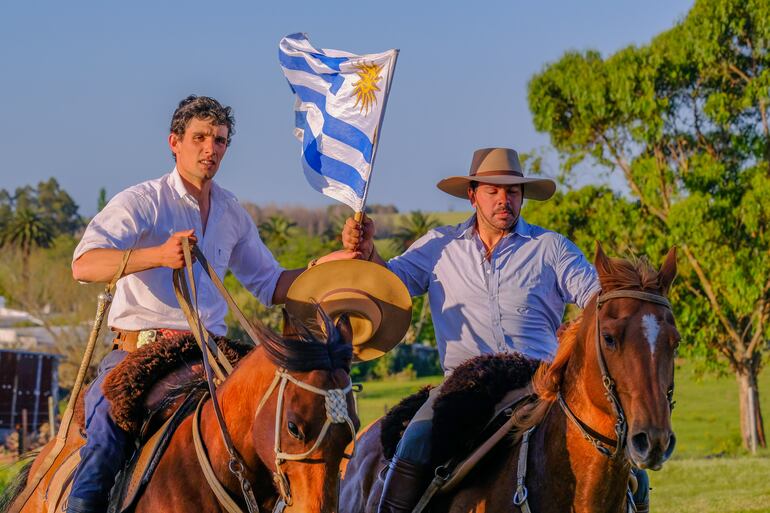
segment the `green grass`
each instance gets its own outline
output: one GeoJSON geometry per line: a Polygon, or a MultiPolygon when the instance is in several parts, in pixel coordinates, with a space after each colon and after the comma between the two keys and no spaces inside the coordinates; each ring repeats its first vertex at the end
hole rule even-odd
{"type": "Polygon", "coordinates": [[[651,487],[651,511],[673,513],[770,513],[770,457],[745,457],[739,458],[689,459],[671,461],[665,464],[661,471],[650,473],[651,487]]]}
{"type": "Polygon", "coordinates": [[[427,385],[441,383],[443,376],[434,376],[432,377],[420,378],[413,380],[392,380],[366,382],[362,392],[357,396],[359,415],[362,427],[381,416],[390,408],[396,405],[401,399],[427,385]]]}

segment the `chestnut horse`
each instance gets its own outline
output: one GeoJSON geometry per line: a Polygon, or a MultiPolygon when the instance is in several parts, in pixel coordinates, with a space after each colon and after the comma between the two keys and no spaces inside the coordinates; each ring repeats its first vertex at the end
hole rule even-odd
{"type": "MultiPolygon", "coordinates": [[[[643,260],[635,262],[608,258],[598,245],[595,263],[602,289],[586,307],[580,319],[572,324],[560,335],[557,353],[552,363],[540,365],[532,383],[540,398],[525,408],[515,432],[515,444],[500,442],[456,488],[434,498],[427,508],[435,512],[505,512],[562,513],[568,511],[582,513],[627,512],[627,486],[632,465],[645,469],[659,469],[672,453],[675,443],[670,414],[674,374],[674,357],[679,338],[668,302],[664,297],[676,273],[675,249],[670,251],[658,272],[643,260]],[[527,431],[529,453],[522,453],[521,435],[527,431]],[[526,473],[521,473],[520,453],[524,455],[526,473]]],[[[360,436],[357,455],[347,465],[342,484],[340,501],[342,513],[376,513],[382,489],[381,472],[387,463],[382,454],[379,420],[360,436]]]]}
{"type": "MultiPolygon", "coordinates": [[[[210,399],[201,403],[199,418],[200,438],[216,478],[241,511],[271,511],[281,499],[286,505],[285,512],[310,513],[336,513],[339,467],[346,447],[352,440],[359,425],[349,374],[352,352],[350,323],[344,315],[334,327],[327,319],[327,340],[319,341],[304,329],[301,337],[290,327],[284,330],[283,338],[263,327],[259,329],[261,343],[240,361],[226,381],[219,386],[216,393],[230,437],[243,464],[242,475],[256,502],[250,506],[235,474],[210,399]]],[[[229,511],[221,505],[205,477],[194,448],[193,415],[185,419],[176,430],[151,479],[136,505],[135,513],[166,511],[207,512],[229,511]]],[[[57,507],[48,503],[49,488],[56,475],[56,470],[47,473],[21,511],[39,513],[57,507]]],[[[77,435],[71,438],[54,465],[54,469],[85,442],[77,435]]],[[[51,448],[46,447],[32,464],[29,475],[34,475],[37,466],[51,448]]]]}

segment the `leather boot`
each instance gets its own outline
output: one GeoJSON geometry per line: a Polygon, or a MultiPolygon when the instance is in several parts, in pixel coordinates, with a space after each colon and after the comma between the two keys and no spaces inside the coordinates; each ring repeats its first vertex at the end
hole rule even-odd
{"type": "Polygon", "coordinates": [[[649,492],[650,492],[649,479],[647,472],[640,469],[633,468],[632,472],[637,484],[636,490],[634,491],[633,496],[634,505],[637,513],[649,513],[650,509],[649,492]]]}
{"type": "Polygon", "coordinates": [[[382,495],[377,513],[411,513],[425,490],[425,482],[428,475],[427,467],[420,465],[416,465],[405,460],[401,460],[394,456],[390,464],[385,480],[382,495]]]}

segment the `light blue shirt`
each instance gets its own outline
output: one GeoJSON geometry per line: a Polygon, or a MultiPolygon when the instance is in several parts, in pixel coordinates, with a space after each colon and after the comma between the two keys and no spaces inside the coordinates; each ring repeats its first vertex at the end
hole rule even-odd
{"type": "Polygon", "coordinates": [[[558,345],[555,333],[561,322],[566,303],[574,303],[582,308],[599,288],[596,271],[577,247],[564,236],[528,223],[520,217],[513,231],[504,237],[494,250],[490,260],[485,259],[486,250],[475,229],[475,215],[461,225],[438,227],[419,239],[405,253],[388,261],[388,266],[405,284],[413,296],[428,293],[440,359],[446,374],[468,359],[482,354],[515,351],[535,359],[551,361],[558,345]]]}

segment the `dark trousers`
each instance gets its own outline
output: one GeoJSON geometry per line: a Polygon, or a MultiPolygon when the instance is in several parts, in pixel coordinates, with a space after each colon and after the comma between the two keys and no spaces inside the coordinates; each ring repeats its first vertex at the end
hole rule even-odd
{"type": "Polygon", "coordinates": [[[97,377],[92,383],[85,397],[85,406],[87,443],[80,451],[81,461],[75,473],[68,506],[67,513],[83,513],[102,510],[106,507],[110,490],[114,483],[115,477],[129,456],[133,447],[129,435],[115,424],[109,414],[109,404],[102,393],[102,384],[107,373],[125,358],[128,352],[115,350],[105,357],[100,364],[97,377]]]}

